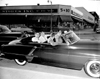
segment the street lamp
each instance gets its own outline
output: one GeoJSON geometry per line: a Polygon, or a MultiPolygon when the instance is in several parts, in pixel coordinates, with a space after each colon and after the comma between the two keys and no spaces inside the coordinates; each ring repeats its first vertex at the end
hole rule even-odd
{"type": "Polygon", "coordinates": [[[53,1],[49,0],[46,2],[51,3],[51,23],[50,28],[50,32],[52,32],[52,2],[53,1]]]}
{"type": "Polygon", "coordinates": [[[8,3],[4,4],[7,6],[8,6],[8,3]]]}

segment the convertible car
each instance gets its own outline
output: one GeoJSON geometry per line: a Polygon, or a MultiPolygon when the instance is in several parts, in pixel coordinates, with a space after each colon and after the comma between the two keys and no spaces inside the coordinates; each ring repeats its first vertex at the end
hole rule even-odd
{"type": "Polygon", "coordinates": [[[70,45],[67,45],[64,39],[63,38],[63,42],[60,44],[53,46],[48,43],[39,43],[33,42],[31,41],[32,37],[32,36],[29,37],[27,37],[20,39],[19,40],[16,44],[10,44],[2,45],[2,53],[5,55],[3,56],[11,59],[14,59],[17,64],[23,66],[21,65],[25,65],[28,62],[34,61],[34,58],[40,58],[50,62],[51,63],[55,64],[56,66],[79,70],[84,69],[85,73],[92,77],[100,77],[100,42],[95,40],[89,40],[91,39],[85,40],[86,39],[81,39],[78,41],[70,45]]]}

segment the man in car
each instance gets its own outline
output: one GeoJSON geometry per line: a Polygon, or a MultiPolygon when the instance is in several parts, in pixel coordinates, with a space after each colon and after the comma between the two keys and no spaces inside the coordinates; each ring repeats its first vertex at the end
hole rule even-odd
{"type": "Polygon", "coordinates": [[[49,43],[53,46],[58,45],[62,43],[62,37],[61,39],[62,33],[61,29],[60,32],[59,30],[56,34],[54,33],[51,34],[50,38],[48,38],[48,43],[49,43]]]}
{"type": "Polygon", "coordinates": [[[44,32],[39,32],[41,33],[35,33],[35,37],[32,38],[33,43],[34,42],[43,43],[47,42],[47,37],[44,32]]]}
{"type": "Polygon", "coordinates": [[[61,44],[63,42],[61,37],[62,35],[62,31],[60,29],[57,33],[56,35],[55,33],[55,39],[58,44],[61,44]]]}
{"type": "Polygon", "coordinates": [[[35,42],[40,43],[39,36],[40,38],[40,34],[39,33],[35,33],[35,37],[32,38],[32,42],[35,42]]]}
{"type": "Polygon", "coordinates": [[[40,43],[44,43],[47,42],[47,38],[44,32],[41,32],[40,34],[39,41],[40,39],[40,43]]]}

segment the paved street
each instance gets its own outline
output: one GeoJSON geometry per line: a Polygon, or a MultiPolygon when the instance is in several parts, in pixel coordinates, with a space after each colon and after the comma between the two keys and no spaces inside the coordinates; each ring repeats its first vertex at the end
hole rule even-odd
{"type": "MultiPolygon", "coordinates": [[[[56,67],[50,66],[39,64],[33,62],[31,63],[26,64],[28,65],[23,66],[19,66],[12,60],[4,59],[0,58],[1,59],[0,62],[0,79],[20,79],[18,78],[23,79],[99,79],[97,78],[92,78],[85,74],[84,69],[81,70],[81,71],[69,69],[56,67]]],[[[86,29],[86,30],[74,32],[82,39],[93,39],[100,40],[100,34],[97,34],[92,31],[92,29],[86,29]]]]}
{"type": "Polygon", "coordinates": [[[30,63],[26,64],[28,65],[23,66],[19,66],[12,60],[11,60],[4,59],[0,61],[0,79],[20,79],[18,78],[23,79],[99,79],[97,78],[92,78],[88,76],[84,73],[84,70],[80,70],[82,71],[68,69],[55,67],[38,64],[30,63]]]}

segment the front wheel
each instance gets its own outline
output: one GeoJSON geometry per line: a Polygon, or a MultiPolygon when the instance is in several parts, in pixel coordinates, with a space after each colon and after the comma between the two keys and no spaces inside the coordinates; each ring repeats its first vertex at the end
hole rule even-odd
{"type": "Polygon", "coordinates": [[[100,77],[100,61],[98,61],[92,60],[94,61],[90,61],[86,63],[84,68],[86,73],[90,76],[93,77],[97,78],[100,77]]]}
{"type": "Polygon", "coordinates": [[[27,61],[28,60],[22,59],[14,59],[14,60],[18,65],[22,66],[26,65],[27,61]]]}

